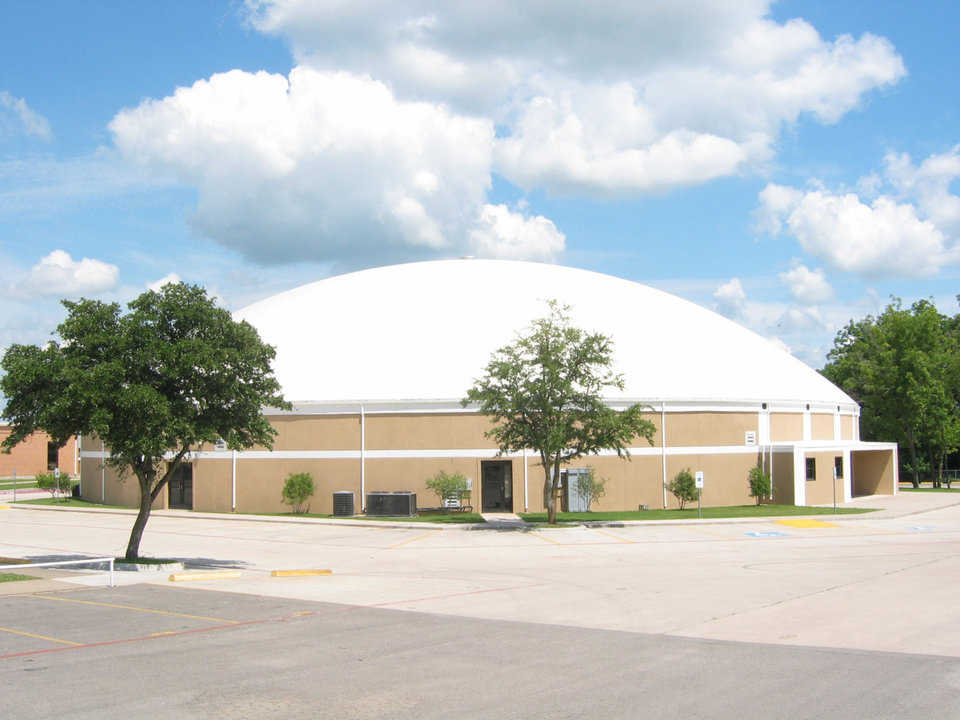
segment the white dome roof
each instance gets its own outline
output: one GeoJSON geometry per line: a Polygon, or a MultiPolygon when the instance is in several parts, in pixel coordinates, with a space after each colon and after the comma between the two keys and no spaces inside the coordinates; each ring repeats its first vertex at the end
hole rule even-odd
{"type": "Polygon", "coordinates": [[[549,264],[493,260],[466,259],[394,265],[336,276],[281,293],[237,311],[234,317],[249,321],[277,351],[274,368],[286,398],[293,403],[459,400],[481,374],[493,351],[507,343],[535,319],[547,315],[546,299],[556,299],[570,307],[573,324],[586,330],[603,332],[613,338],[616,367],[625,375],[625,390],[609,395],[610,401],[735,402],[809,403],[854,406],[854,401],[815,371],[764,338],[709,310],[677,297],[631,281],[584,270],[549,264]]]}

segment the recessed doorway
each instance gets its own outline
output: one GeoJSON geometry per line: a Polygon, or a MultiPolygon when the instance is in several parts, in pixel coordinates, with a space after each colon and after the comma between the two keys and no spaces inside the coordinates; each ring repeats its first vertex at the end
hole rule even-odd
{"type": "Polygon", "coordinates": [[[172,474],[168,482],[169,493],[168,496],[168,507],[171,509],[185,509],[192,510],[193,506],[193,492],[192,463],[181,463],[172,474]]]}
{"type": "Polygon", "coordinates": [[[512,461],[481,461],[482,511],[487,512],[513,512],[512,491],[512,461]]]}

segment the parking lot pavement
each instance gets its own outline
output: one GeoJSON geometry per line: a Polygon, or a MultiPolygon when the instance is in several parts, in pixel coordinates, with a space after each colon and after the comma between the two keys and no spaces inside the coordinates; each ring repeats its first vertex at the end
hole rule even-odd
{"type": "Polygon", "coordinates": [[[610,717],[704,718],[738,720],[744,717],[825,719],[955,717],[960,713],[960,661],[952,658],[741,643],[439,615],[145,584],[112,589],[94,588],[0,598],[0,616],[19,633],[0,632],[0,685],[11,690],[3,695],[6,718],[60,718],[108,720],[133,717],[170,718],[414,718],[421,720],[448,718],[610,717]]]}
{"type": "MultiPolygon", "coordinates": [[[[898,512],[842,518],[821,516],[808,522],[780,521],[528,529],[524,531],[382,526],[375,528],[200,518],[171,514],[152,518],[144,536],[143,552],[241,572],[240,578],[188,583],[192,588],[471,618],[761,643],[960,656],[960,610],[951,593],[960,581],[960,507],[941,499],[940,506],[904,495],[898,512]],[[270,578],[271,569],[328,568],[329,577],[270,578]],[[918,611],[917,597],[938,612],[918,611]]],[[[123,550],[132,519],[126,516],[12,509],[0,521],[0,555],[37,558],[80,553],[115,555],[123,550]]],[[[167,586],[166,575],[144,575],[136,580],[167,586]]]]}

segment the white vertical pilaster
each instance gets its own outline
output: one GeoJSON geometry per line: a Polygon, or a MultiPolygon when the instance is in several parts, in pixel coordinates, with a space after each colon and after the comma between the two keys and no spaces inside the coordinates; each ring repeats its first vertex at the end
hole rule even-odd
{"type": "Polygon", "coordinates": [[[806,492],[805,453],[801,448],[794,447],[793,453],[794,465],[794,505],[798,506],[802,506],[806,504],[806,492]]]}

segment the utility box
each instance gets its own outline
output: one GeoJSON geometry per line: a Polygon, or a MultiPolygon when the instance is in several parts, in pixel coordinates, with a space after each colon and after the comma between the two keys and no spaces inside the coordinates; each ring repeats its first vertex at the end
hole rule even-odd
{"type": "Polygon", "coordinates": [[[355,497],[353,491],[338,491],[333,493],[333,515],[336,517],[349,517],[355,515],[355,497]]]}
{"type": "Polygon", "coordinates": [[[564,493],[565,511],[572,512],[590,512],[590,499],[589,494],[585,491],[585,487],[589,480],[589,470],[585,468],[570,468],[565,471],[564,493]],[[581,490],[581,482],[584,487],[584,491],[581,490]]]}
{"type": "Polygon", "coordinates": [[[387,516],[410,517],[417,515],[416,494],[408,491],[399,492],[371,492],[366,495],[366,514],[370,516],[387,516]]]}

